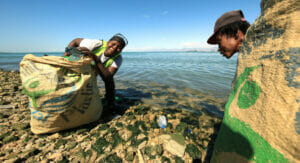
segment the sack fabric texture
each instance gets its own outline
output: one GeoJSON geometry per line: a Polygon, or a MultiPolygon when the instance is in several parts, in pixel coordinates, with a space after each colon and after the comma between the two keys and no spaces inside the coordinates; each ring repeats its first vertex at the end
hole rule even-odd
{"type": "Polygon", "coordinates": [[[29,98],[30,103],[29,106],[31,113],[31,119],[30,123],[32,132],[38,134],[51,133],[75,127],[95,121],[101,116],[102,110],[102,106],[97,85],[96,74],[92,68],[90,63],[90,59],[87,58],[83,58],[78,61],[69,61],[63,57],[55,56],[48,56],[38,57],[31,54],[26,54],[20,64],[20,74],[22,82],[23,91],[29,98]]]}
{"type": "Polygon", "coordinates": [[[300,162],[300,67],[300,0],[261,0],[261,14],[250,27],[247,32],[239,54],[236,75],[232,87],[232,91],[225,108],[224,118],[215,143],[214,150],[211,162],[300,162]]]}

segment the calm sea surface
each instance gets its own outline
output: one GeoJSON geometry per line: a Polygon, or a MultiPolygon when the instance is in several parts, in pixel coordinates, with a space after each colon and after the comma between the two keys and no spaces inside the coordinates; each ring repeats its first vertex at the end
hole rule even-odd
{"type": "MultiPolygon", "coordinates": [[[[235,74],[237,59],[236,54],[232,59],[228,60],[215,52],[123,52],[123,62],[121,67],[115,76],[116,88],[118,94],[134,99],[138,99],[146,103],[160,107],[180,107],[191,110],[200,110],[205,109],[214,112],[222,111],[225,103],[230,93],[232,81],[235,74]]],[[[0,68],[7,70],[19,70],[19,64],[23,57],[27,53],[0,53],[0,68]]],[[[49,55],[61,56],[63,53],[46,53],[49,55]]],[[[45,53],[32,53],[37,56],[43,56],[45,53]]],[[[103,83],[99,77],[99,87],[103,87],[103,83]]]]}

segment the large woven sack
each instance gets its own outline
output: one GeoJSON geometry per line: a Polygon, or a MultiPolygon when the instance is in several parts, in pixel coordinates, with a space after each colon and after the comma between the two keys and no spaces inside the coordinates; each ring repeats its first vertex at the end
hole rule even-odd
{"type": "Polygon", "coordinates": [[[300,162],[300,87],[299,89],[300,78],[300,0],[261,0],[261,14],[247,32],[238,59],[238,64],[235,78],[230,96],[225,109],[224,119],[215,144],[213,153],[212,162],[300,162]]]}
{"type": "Polygon", "coordinates": [[[49,56],[37,57],[31,54],[27,54],[20,63],[20,73],[22,82],[23,92],[29,97],[30,103],[29,107],[31,112],[31,119],[30,123],[32,132],[36,134],[51,133],[75,127],[92,122],[98,119],[102,112],[102,106],[97,85],[96,75],[91,66],[89,59],[82,59],[78,61],[69,61],[62,57],[56,56],[49,56]]]}

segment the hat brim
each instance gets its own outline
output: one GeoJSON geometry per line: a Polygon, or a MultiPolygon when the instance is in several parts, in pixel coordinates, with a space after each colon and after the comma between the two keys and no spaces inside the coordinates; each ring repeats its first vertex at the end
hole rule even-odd
{"type": "Polygon", "coordinates": [[[208,44],[218,44],[216,37],[216,33],[218,32],[214,32],[209,38],[207,41],[208,44]]]}

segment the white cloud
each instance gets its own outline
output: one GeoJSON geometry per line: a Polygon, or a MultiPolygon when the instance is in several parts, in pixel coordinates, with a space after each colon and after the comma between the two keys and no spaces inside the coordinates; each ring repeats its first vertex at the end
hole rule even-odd
{"type": "MultiPolygon", "coordinates": [[[[188,51],[192,50],[203,51],[215,51],[217,50],[217,46],[215,45],[210,45],[205,42],[184,42],[180,43],[176,43],[169,45],[165,45],[161,44],[158,46],[150,46],[130,46],[130,45],[123,50],[125,51],[131,52],[138,51],[188,51]]],[[[167,38],[163,37],[160,39],[164,42],[166,42],[167,38]]]]}
{"type": "Polygon", "coordinates": [[[151,15],[144,14],[143,17],[146,18],[151,18],[151,15]]]}
{"type": "Polygon", "coordinates": [[[180,47],[183,49],[195,49],[204,50],[211,49],[215,49],[218,47],[215,45],[210,45],[206,43],[202,42],[184,42],[180,44],[180,47]]]}
{"type": "Polygon", "coordinates": [[[149,46],[147,47],[127,47],[123,50],[126,51],[130,51],[128,52],[135,51],[152,51],[156,49],[157,49],[157,48],[149,46]]]}
{"type": "Polygon", "coordinates": [[[168,14],[168,11],[163,11],[162,15],[164,15],[168,14]]]}

